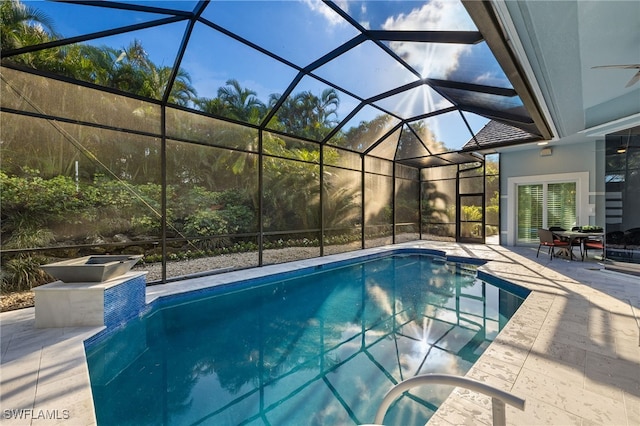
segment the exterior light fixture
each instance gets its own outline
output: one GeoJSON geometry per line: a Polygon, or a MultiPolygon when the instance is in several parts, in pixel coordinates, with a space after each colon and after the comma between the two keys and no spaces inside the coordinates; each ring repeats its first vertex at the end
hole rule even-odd
{"type": "Polygon", "coordinates": [[[631,130],[630,128],[626,143],[624,143],[621,139],[620,144],[616,151],[618,154],[622,154],[626,152],[629,145],[630,138],[631,134],[631,130]]]}
{"type": "Polygon", "coordinates": [[[551,156],[552,154],[552,148],[550,147],[546,147],[540,150],[540,156],[551,156]]]}
{"type": "Polygon", "coordinates": [[[549,142],[547,141],[540,141],[542,142],[538,142],[537,145],[539,146],[543,146],[548,145],[549,142]]]}

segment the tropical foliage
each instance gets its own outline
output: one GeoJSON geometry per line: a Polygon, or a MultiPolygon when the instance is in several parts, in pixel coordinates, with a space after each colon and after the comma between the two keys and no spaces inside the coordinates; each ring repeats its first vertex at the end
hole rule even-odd
{"type": "MultiPolygon", "coordinates": [[[[10,116],[3,130],[3,161],[0,186],[3,195],[2,236],[4,249],[37,249],[94,244],[123,239],[160,237],[162,220],[162,193],[160,178],[161,149],[157,139],[79,126],[64,126],[51,121],[31,119],[31,126],[22,126],[22,118],[10,116]]],[[[288,140],[276,135],[266,134],[261,146],[266,156],[262,166],[266,183],[261,200],[257,192],[257,156],[244,152],[173,142],[167,159],[166,216],[168,238],[187,239],[187,247],[172,245],[174,249],[206,254],[197,250],[234,246],[243,241],[211,237],[258,232],[258,209],[262,202],[265,228],[273,230],[318,229],[320,225],[319,146],[288,140]]],[[[281,95],[273,94],[266,105],[252,91],[233,79],[218,89],[216,99],[198,98],[188,73],[179,68],[173,77],[171,67],[159,66],[152,62],[140,41],[135,40],[120,49],[83,44],[68,45],[9,56],[7,61],[138,95],[167,101],[176,105],[196,107],[206,113],[257,125],[277,103],[281,95]]],[[[291,129],[294,134],[311,139],[319,139],[335,126],[339,101],[336,90],[328,89],[318,96],[308,92],[293,94],[285,100],[270,126],[273,130],[291,129]]],[[[44,43],[60,38],[49,17],[16,0],[2,0],[0,7],[2,23],[2,49],[13,50],[44,43]]],[[[36,267],[48,257],[31,253],[3,256],[3,289],[7,290],[40,284],[48,278],[36,267]]],[[[233,129],[211,134],[209,125],[203,130],[181,121],[180,138],[184,140],[214,140],[214,144],[258,152],[259,146],[255,133],[233,129]]],[[[345,227],[357,221],[357,205],[352,201],[356,194],[329,190],[332,180],[327,178],[325,194],[328,203],[338,206],[343,213],[350,207],[353,211],[347,216],[327,214],[326,226],[345,227]]],[[[111,115],[121,109],[109,97],[88,99],[111,115]]],[[[132,113],[140,119],[160,121],[155,110],[138,108],[132,113]]],[[[82,104],[83,98],[65,92],[62,97],[73,97],[82,104]]],[[[37,85],[27,85],[25,90],[39,90],[37,85]]],[[[336,156],[335,150],[327,149],[327,156],[336,156]]],[[[147,252],[149,260],[158,258],[147,252]]],[[[28,95],[33,99],[38,92],[28,95]]]]}
{"type": "Polygon", "coordinates": [[[3,50],[9,50],[16,49],[49,41],[58,37],[54,29],[54,25],[52,21],[47,15],[32,7],[26,5],[17,0],[3,0],[0,4],[0,42],[3,50]]]}
{"type": "MultiPolygon", "coordinates": [[[[19,107],[26,102],[41,115],[60,116],[63,121],[3,113],[2,146],[3,161],[0,179],[3,248],[36,250],[27,255],[3,256],[3,288],[34,286],[47,279],[36,268],[49,254],[59,256],[61,251],[42,249],[84,245],[93,249],[108,241],[160,240],[166,219],[165,237],[172,240],[167,256],[183,259],[185,252],[206,256],[207,250],[232,249],[255,250],[255,239],[241,237],[258,231],[298,233],[291,244],[319,244],[321,225],[330,231],[324,241],[347,242],[363,224],[380,228],[388,235],[394,220],[415,225],[418,221],[415,181],[393,193],[391,176],[376,176],[385,189],[369,184],[365,219],[362,215],[361,166],[339,168],[340,149],[324,146],[322,156],[318,142],[325,139],[339,123],[340,98],[336,89],[328,88],[319,93],[304,91],[285,96],[274,92],[264,103],[254,90],[231,78],[218,88],[214,98],[199,97],[186,70],[155,64],[138,39],[118,48],[85,43],[65,45],[6,56],[3,61],[113,89],[103,92],[33,76],[12,93],[19,107]],[[178,107],[165,107],[167,139],[161,140],[161,108],[138,100],[136,96],[165,101],[178,107]],[[45,111],[48,96],[60,102],[45,111]],[[394,194],[397,198],[395,214],[390,208],[394,194]],[[184,114],[185,107],[203,114],[184,114]],[[320,168],[321,158],[333,167],[320,168]],[[162,186],[162,170],[166,170],[166,186],[162,186]],[[118,91],[136,95],[127,97],[115,95],[118,91]],[[257,126],[271,130],[257,132],[257,126]]],[[[49,17],[17,0],[0,0],[2,50],[9,52],[61,39],[49,17]]],[[[333,135],[331,145],[361,151],[389,130],[391,123],[382,116],[333,135]]],[[[439,202],[447,196],[431,191],[425,198],[429,217],[448,224],[452,216],[439,202]]],[[[417,142],[416,133],[436,151],[443,148],[424,125],[418,125],[399,142],[408,146],[417,142]]],[[[160,260],[158,249],[144,248],[148,261],[160,260]]]]}

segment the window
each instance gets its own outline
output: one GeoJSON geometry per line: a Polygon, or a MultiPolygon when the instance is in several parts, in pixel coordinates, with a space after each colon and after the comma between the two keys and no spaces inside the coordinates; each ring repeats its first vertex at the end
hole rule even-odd
{"type": "MultiPolygon", "coordinates": [[[[639,195],[640,179],[640,126],[611,134],[606,136],[606,228],[607,258],[616,262],[614,263],[624,262],[628,271],[628,263],[640,263],[640,199],[639,195]]],[[[621,270],[620,265],[610,268],[621,270]]]]}
{"type": "Polygon", "coordinates": [[[509,216],[507,220],[507,242],[512,245],[534,243],[538,242],[537,228],[560,227],[566,229],[570,229],[575,226],[589,224],[588,203],[589,172],[583,172],[508,178],[509,193],[515,196],[508,196],[508,207],[509,216]]]}
{"type": "Polygon", "coordinates": [[[564,183],[557,183],[525,185],[518,185],[518,242],[527,243],[538,241],[537,228],[560,227],[564,229],[570,229],[576,225],[576,182],[566,182],[564,183]]]}

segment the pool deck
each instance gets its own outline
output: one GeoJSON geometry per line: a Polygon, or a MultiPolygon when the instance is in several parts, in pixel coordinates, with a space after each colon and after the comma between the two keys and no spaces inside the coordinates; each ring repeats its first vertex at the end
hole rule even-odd
{"type": "MultiPolygon", "coordinates": [[[[536,248],[461,244],[426,241],[417,241],[391,247],[422,247],[446,251],[450,255],[480,258],[490,260],[482,269],[492,274],[528,288],[533,291],[506,326],[468,373],[467,377],[482,381],[526,399],[525,412],[507,406],[506,419],[508,425],[640,425],[640,278],[600,270],[595,261],[569,261],[556,257],[552,262],[545,252],[536,258],[536,248]]],[[[0,423],[7,425],[51,424],[96,425],[83,341],[103,328],[99,327],[35,329],[34,307],[0,314],[0,423]]],[[[293,270],[381,251],[387,248],[375,248],[365,250],[228,273],[147,288],[147,302],[164,295],[201,288],[219,283],[293,270]]],[[[427,424],[434,425],[492,425],[490,398],[457,387],[427,424]]]]}

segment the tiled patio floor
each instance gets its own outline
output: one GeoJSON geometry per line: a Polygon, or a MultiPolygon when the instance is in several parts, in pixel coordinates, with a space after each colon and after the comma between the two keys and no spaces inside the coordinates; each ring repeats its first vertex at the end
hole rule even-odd
{"type": "MultiPolygon", "coordinates": [[[[520,309],[467,375],[513,393],[527,400],[524,412],[507,407],[507,425],[640,425],[640,278],[598,270],[598,263],[555,259],[551,262],[545,253],[536,258],[536,248],[511,248],[489,245],[466,245],[425,241],[403,244],[445,250],[449,254],[490,259],[484,270],[533,290],[520,309]]],[[[34,329],[34,308],[0,314],[1,369],[0,374],[0,414],[3,425],[54,424],[85,425],[95,424],[87,366],[82,342],[101,328],[34,329]]],[[[490,398],[457,388],[430,421],[430,425],[492,424],[490,398]]],[[[279,272],[361,254],[357,252],[249,270],[149,288],[146,300],[181,289],[202,287],[223,280],[279,272]]]]}
{"type": "MultiPolygon", "coordinates": [[[[509,248],[497,246],[461,246],[455,251],[493,260],[484,269],[534,291],[505,328],[467,375],[513,393],[527,401],[524,413],[507,406],[507,425],[640,425],[640,278],[599,270],[597,262],[570,261],[558,258],[552,261],[543,253],[536,259],[536,248],[509,248]]],[[[429,425],[491,424],[491,400],[472,392],[457,389],[431,420],[429,425]]]]}

